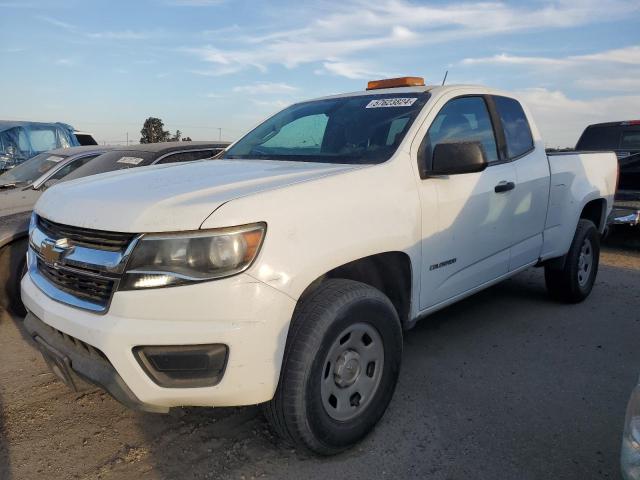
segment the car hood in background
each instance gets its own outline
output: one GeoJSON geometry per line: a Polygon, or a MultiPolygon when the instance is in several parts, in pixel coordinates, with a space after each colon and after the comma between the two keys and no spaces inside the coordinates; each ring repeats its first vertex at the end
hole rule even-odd
{"type": "Polygon", "coordinates": [[[22,212],[31,211],[39,198],[42,194],[42,192],[31,188],[17,187],[16,188],[6,189],[0,189],[0,218],[22,212]]]}
{"type": "Polygon", "coordinates": [[[36,205],[35,212],[54,222],[86,228],[111,231],[139,233],[194,230],[199,228],[206,218],[220,206],[233,199],[361,167],[352,165],[260,160],[209,160],[177,165],[166,165],[123,170],[85,178],[58,185],[47,190],[36,205]]]}

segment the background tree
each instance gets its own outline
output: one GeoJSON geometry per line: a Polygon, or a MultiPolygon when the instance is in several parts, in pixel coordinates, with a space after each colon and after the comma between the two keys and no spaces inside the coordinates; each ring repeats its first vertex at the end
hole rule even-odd
{"type": "Polygon", "coordinates": [[[183,136],[182,141],[192,141],[191,137],[186,136],[188,137],[184,137],[183,136]]]}
{"type": "Polygon", "coordinates": [[[140,132],[142,136],[140,140],[140,144],[156,143],[166,141],[168,141],[171,135],[169,131],[164,130],[164,123],[160,118],[150,117],[145,120],[143,127],[140,132]]]}
{"type": "Polygon", "coordinates": [[[177,130],[175,134],[171,137],[169,141],[176,142],[181,140],[182,136],[182,132],[179,130],[177,130]]]}

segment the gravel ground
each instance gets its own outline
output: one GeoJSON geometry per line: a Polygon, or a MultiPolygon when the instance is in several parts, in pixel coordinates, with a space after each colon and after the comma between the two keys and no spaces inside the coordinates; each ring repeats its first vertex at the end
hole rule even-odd
{"type": "Polygon", "coordinates": [[[353,479],[364,478],[419,479],[568,479],[619,478],[618,455],[626,402],[640,371],[640,354],[636,345],[640,332],[640,252],[615,238],[603,254],[599,276],[592,296],[583,304],[570,306],[554,303],[546,297],[541,269],[531,270],[426,319],[405,335],[404,364],[396,394],[381,424],[363,443],[343,454],[326,460],[297,452],[273,438],[257,407],[226,409],[187,408],[174,410],[169,416],[130,412],[99,390],[73,394],[48,371],[41,357],[21,335],[20,322],[3,313],[0,321],[0,479],[232,478],[353,479]]]}

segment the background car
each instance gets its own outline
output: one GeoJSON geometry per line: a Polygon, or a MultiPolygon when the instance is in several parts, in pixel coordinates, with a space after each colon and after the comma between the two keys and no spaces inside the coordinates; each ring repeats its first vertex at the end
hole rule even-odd
{"type": "Polygon", "coordinates": [[[80,145],[98,145],[98,142],[96,141],[91,133],[78,131],[74,131],[73,133],[80,145]]]}
{"type": "Polygon", "coordinates": [[[44,184],[50,180],[55,181],[60,180],[79,167],[108,151],[114,148],[110,146],[73,147],[57,149],[37,155],[0,175],[0,217],[31,210],[36,201],[42,193],[44,184]]]}
{"type": "Polygon", "coordinates": [[[635,226],[640,224],[640,120],[631,120],[596,124],[590,125],[585,129],[577,143],[576,150],[589,151],[614,151],[617,155],[620,170],[618,187],[613,211],[610,217],[610,222],[617,224],[623,224],[635,226]]]}
{"type": "Polygon", "coordinates": [[[621,470],[624,480],[640,480],[640,385],[637,385],[632,393],[628,403],[621,449],[621,470]]]}
{"type": "Polygon", "coordinates": [[[0,173],[14,167],[38,154],[58,148],[65,148],[81,145],[74,134],[74,129],[69,125],[62,123],[51,123],[20,121],[0,121],[0,173]]]}
{"type": "Polygon", "coordinates": [[[22,316],[26,313],[20,299],[19,284],[25,269],[25,257],[27,249],[29,219],[33,206],[44,190],[56,183],[121,169],[132,168],[158,164],[185,162],[213,158],[228,146],[228,142],[186,142],[182,141],[139,145],[118,148],[108,147],[76,147],[72,149],[56,150],[46,153],[0,176],[0,306],[22,316]],[[32,170],[38,171],[38,168],[49,168],[50,174],[30,174],[32,170]],[[55,168],[49,165],[57,162],[64,165],[55,168]],[[64,156],[64,160],[53,159],[64,156]]]}

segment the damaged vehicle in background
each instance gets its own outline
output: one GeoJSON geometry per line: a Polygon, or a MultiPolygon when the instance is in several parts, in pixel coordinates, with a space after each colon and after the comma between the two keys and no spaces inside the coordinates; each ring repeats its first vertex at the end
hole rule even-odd
{"type": "Polygon", "coordinates": [[[619,180],[613,209],[609,219],[610,223],[617,225],[623,225],[636,226],[640,225],[640,120],[630,120],[589,125],[583,132],[576,146],[576,150],[583,151],[615,151],[619,165],[619,180]]]}
{"type": "Polygon", "coordinates": [[[53,123],[18,121],[0,121],[0,173],[14,167],[38,154],[59,148],[65,148],[81,145],[74,133],[73,127],[63,123],[53,123]]]}
{"type": "Polygon", "coordinates": [[[19,284],[24,272],[29,220],[33,206],[45,190],[56,183],[112,171],[156,164],[183,162],[211,158],[221,152],[228,144],[223,142],[168,142],[124,147],[100,146],[84,146],[53,150],[36,156],[0,175],[0,306],[10,310],[21,317],[26,314],[20,298],[19,284]]]}

